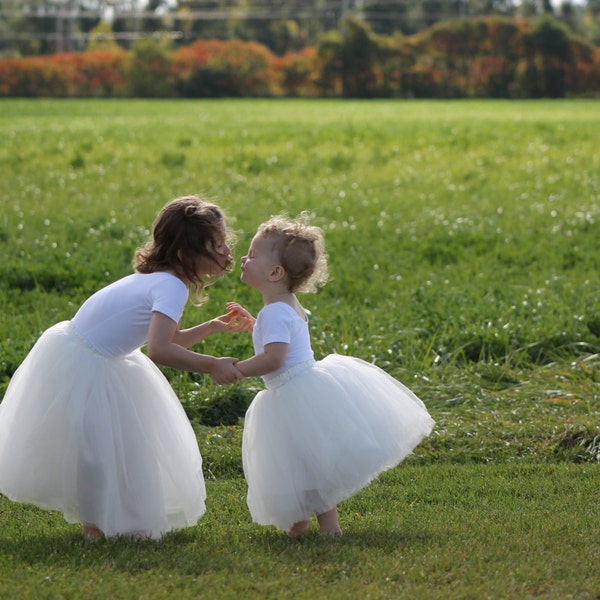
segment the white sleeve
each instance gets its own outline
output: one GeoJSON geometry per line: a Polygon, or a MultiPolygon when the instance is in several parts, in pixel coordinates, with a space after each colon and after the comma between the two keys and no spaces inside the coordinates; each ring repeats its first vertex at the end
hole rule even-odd
{"type": "Polygon", "coordinates": [[[273,343],[290,343],[291,339],[294,317],[285,306],[280,303],[274,303],[263,308],[259,314],[260,320],[259,326],[261,330],[263,346],[273,343]]]}
{"type": "Polygon", "coordinates": [[[164,314],[177,323],[178,323],[183,313],[188,297],[188,290],[184,283],[177,278],[173,277],[159,282],[158,285],[153,286],[151,291],[152,297],[152,310],[164,314]]]}

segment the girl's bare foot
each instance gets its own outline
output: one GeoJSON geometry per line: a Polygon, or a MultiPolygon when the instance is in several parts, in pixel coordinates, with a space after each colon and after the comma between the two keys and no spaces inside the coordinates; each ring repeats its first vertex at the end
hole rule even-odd
{"type": "Polygon", "coordinates": [[[93,541],[101,539],[103,537],[103,533],[100,529],[95,526],[87,524],[84,524],[82,530],[83,538],[87,540],[91,540],[93,541]]]}
{"type": "Polygon", "coordinates": [[[320,531],[322,535],[330,537],[339,537],[342,535],[342,531],[339,525],[337,507],[333,507],[335,508],[316,516],[320,527],[320,531]]]}
{"type": "Polygon", "coordinates": [[[292,526],[288,532],[288,535],[292,537],[297,536],[307,531],[309,522],[307,521],[301,521],[296,523],[292,526]]]}

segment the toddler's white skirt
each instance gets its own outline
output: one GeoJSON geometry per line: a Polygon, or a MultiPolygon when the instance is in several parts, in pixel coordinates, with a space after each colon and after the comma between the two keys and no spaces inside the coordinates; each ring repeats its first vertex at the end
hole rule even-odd
{"type": "Polygon", "coordinates": [[[68,321],[52,327],[42,335],[12,378],[0,407],[0,492],[13,500],[62,511],[67,521],[91,524],[101,529],[106,536],[139,535],[158,538],[171,529],[194,525],[204,513],[206,496],[201,457],[194,432],[182,407],[167,380],[153,362],[139,350],[123,357],[109,358],[100,354],[78,335],[68,321]]]}
{"type": "Polygon", "coordinates": [[[382,472],[400,463],[432,430],[434,423],[422,401],[406,387],[381,369],[358,358],[332,354],[317,362],[311,361],[296,366],[267,382],[267,389],[258,393],[246,413],[242,448],[244,472],[248,483],[247,503],[254,522],[265,525],[274,525],[286,532],[295,523],[327,511],[365,486],[382,472]]]}

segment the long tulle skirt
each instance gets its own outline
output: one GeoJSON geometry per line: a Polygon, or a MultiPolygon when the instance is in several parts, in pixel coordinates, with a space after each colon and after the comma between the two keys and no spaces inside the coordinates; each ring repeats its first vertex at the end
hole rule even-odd
{"type": "Polygon", "coordinates": [[[242,450],[244,470],[248,485],[247,503],[254,521],[264,525],[274,525],[287,532],[295,522],[307,520],[314,514],[324,513],[365,486],[382,472],[400,463],[432,430],[434,423],[422,401],[406,387],[379,368],[357,358],[333,354],[316,363],[311,361],[292,368],[267,384],[267,389],[259,392],[248,409],[245,419],[242,450]]]}
{"type": "Polygon", "coordinates": [[[171,529],[194,525],[204,513],[206,496],[201,457],[194,432],[180,403],[160,370],[139,350],[120,358],[108,358],[98,353],[79,336],[67,321],[52,327],[43,334],[12,378],[0,407],[0,492],[13,500],[62,511],[67,521],[95,525],[107,535],[141,535],[158,538],[171,529]]]}

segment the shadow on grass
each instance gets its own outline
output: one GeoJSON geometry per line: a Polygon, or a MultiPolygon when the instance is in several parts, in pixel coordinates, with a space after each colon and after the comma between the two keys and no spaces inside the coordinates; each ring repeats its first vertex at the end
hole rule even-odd
{"type": "Polygon", "coordinates": [[[368,531],[362,530],[353,530],[348,526],[341,537],[326,537],[313,530],[303,535],[291,538],[284,533],[278,531],[273,528],[265,529],[252,536],[253,543],[269,547],[288,548],[309,545],[321,545],[329,547],[337,546],[356,546],[368,548],[395,549],[400,545],[416,541],[426,541],[429,537],[427,533],[422,533],[372,530],[368,531]]]}
{"type": "Polygon", "coordinates": [[[274,529],[243,525],[236,528],[227,528],[218,535],[218,530],[196,527],[167,534],[161,541],[137,541],[125,538],[112,538],[92,542],[83,540],[79,531],[36,534],[32,533],[15,539],[0,538],[0,555],[14,566],[53,567],[82,570],[99,568],[133,574],[149,570],[192,575],[218,572],[233,573],[258,560],[322,561],[335,560],[344,554],[344,549],[356,552],[376,550],[384,554],[397,552],[399,548],[412,544],[425,544],[430,536],[426,533],[405,533],[390,531],[348,531],[340,538],[325,538],[315,531],[293,538],[274,529]]]}

